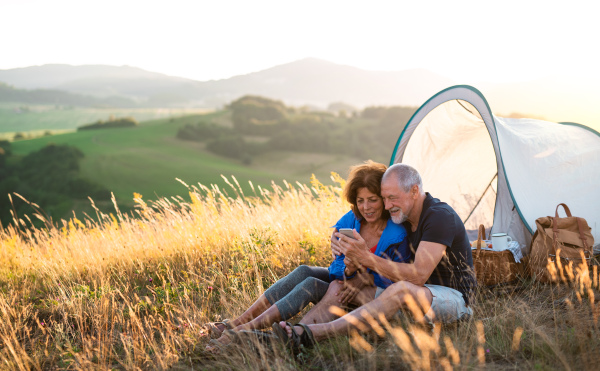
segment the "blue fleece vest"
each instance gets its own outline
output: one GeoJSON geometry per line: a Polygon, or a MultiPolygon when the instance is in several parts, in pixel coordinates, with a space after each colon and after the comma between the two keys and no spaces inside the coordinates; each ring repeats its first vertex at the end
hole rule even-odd
{"type": "MultiPolygon", "coordinates": [[[[397,262],[405,262],[409,261],[411,256],[407,238],[407,232],[404,226],[395,224],[389,219],[377,245],[375,255],[397,262]]],[[[337,280],[343,280],[345,267],[344,258],[344,254],[336,257],[329,267],[329,275],[330,281],[337,280]]],[[[359,234],[361,226],[360,221],[352,211],[347,212],[333,227],[338,230],[341,228],[354,228],[359,234]]],[[[392,281],[378,274],[370,269],[367,271],[374,275],[374,282],[377,287],[386,288],[393,283],[392,281]]]]}

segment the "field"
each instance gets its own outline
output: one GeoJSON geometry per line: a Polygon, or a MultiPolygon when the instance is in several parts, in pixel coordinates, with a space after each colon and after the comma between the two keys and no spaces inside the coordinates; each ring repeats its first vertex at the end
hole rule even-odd
{"type": "Polygon", "coordinates": [[[74,130],[79,126],[95,122],[99,120],[106,120],[112,115],[116,117],[135,117],[139,122],[161,118],[174,117],[207,112],[206,109],[172,108],[141,108],[135,109],[113,108],[93,108],[40,105],[29,105],[22,103],[13,103],[1,102],[0,107],[0,138],[12,138],[16,132],[26,133],[30,132],[34,135],[39,136],[47,130],[55,132],[74,130]]]}
{"type": "Polygon", "coordinates": [[[245,192],[251,192],[250,180],[254,186],[270,186],[273,180],[282,186],[284,179],[292,183],[297,181],[308,182],[313,172],[327,183],[331,183],[329,176],[330,170],[345,175],[349,166],[362,161],[348,156],[286,152],[272,152],[256,157],[251,165],[243,165],[238,161],[213,154],[204,149],[204,143],[183,141],[175,138],[178,129],[187,124],[194,124],[200,120],[208,118],[224,125],[231,125],[227,113],[222,111],[205,115],[192,115],[179,118],[163,119],[145,122],[137,127],[131,128],[95,130],[69,133],[13,142],[13,150],[16,155],[23,155],[41,148],[49,143],[72,145],[84,151],[85,157],[81,163],[81,171],[83,176],[104,186],[114,192],[115,196],[123,202],[132,201],[134,191],[149,199],[186,194],[186,189],[177,179],[191,185],[199,183],[216,185],[221,188],[227,187],[227,182],[223,179],[223,175],[233,182],[232,176],[237,178],[245,192]]]}
{"type": "Polygon", "coordinates": [[[164,370],[221,369],[331,369],[493,369],[588,370],[597,369],[600,345],[598,294],[598,272],[583,270],[573,285],[544,285],[525,280],[516,285],[490,290],[481,288],[474,306],[475,317],[459,325],[425,328],[405,320],[379,321],[378,331],[337,338],[304,350],[295,358],[277,344],[257,348],[241,344],[216,357],[204,351],[208,338],[204,322],[240,315],[266,287],[301,264],[326,266],[330,259],[329,228],[348,207],[340,198],[341,181],[334,186],[324,186],[315,180],[311,185],[291,185],[258,191],[259,197],[242,196],[236,186],[229,187],[229,193],[241,196],[228,197],[218,190],[190,187],[191,202],[178,198],[147,204],[143,198],[136,198],[138,219],[121,214],[100,215],[101,222],[73,219],[56,228],[27,230],[27,220],[0,232],[0,363],[5,370],[88,369],[164,370]]]}

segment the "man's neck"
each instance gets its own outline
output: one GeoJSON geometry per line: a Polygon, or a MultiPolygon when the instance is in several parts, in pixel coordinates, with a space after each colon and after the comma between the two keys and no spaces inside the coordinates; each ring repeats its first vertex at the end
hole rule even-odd
{"type": "Polygon", "coordinates": [[[421,214],[423,209],[424,201],[426,199],[426,195],[425,193],[423,194],[418,196],[418,197],[412,210],[411,209],[411,214],[408,219],[409,222],[413,231],[417,229],[421,214]]]}

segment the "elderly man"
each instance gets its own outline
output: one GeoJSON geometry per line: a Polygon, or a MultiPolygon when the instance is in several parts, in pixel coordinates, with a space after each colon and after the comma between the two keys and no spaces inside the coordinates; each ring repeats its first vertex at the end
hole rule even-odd
{"type": "Polygon", "coordinates": [[[410,243],[415,251],[414,261],[410,263],[398,263],[368,254],[368,249],[360,235],[355,232],[353,239],[338,233],[340,249],[335,254],[344,254],[354,262],[358,262],[395,282],[385,290],[378,290],[375,300],[329,323],[305,325],[291,327],[284,322],[273,325],[274,329],[283,337],[284,329],[295,345],[308,344],[330,337],[347,334],[353,324],[360,322],[368,324],[366,317],[378,318],[382,314],[388,319],[411,302],[419,306],[427,322],[454,322],[472,315],[472,310],[469,306],[476,286],[471,249],[464,225],[455,211],[445,203],[424,192],[421,177],[415,169],[405,164],[395,164],[389,168],[383,176],[381,191],[386,209],[390,212],[393,222],[405,225],[410,243]],[[371,315],[365,317],[364,311],[371,315]]]}

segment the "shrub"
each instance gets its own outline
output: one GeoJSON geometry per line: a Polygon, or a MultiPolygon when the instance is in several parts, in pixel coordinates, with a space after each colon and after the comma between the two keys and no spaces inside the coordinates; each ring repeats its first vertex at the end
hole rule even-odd
{"type": "Polygon", "coordinates": [[[282,102],[256,96],[245,96],[233,102],[229,106],[232,112],[232,119],[235,129],[242,133],[253,134],[268,134],[272,132],[276,126],[285,120],[287,116],[287,108],[282,102]]]}
{"type": "Polygon", "coordinates": [[[176,135],[178,139],[194,141],[205,141],[210,139],[214,139],[222,135],[229,134],[233,134],[233,130],[228,128],[217,125],[211,122],[201,122],[195,125],[188,124],[179,129],[176,135]]]}
{"type": "Polygon", "coordinates": [[[103,129],[114,128],[119,128],[134,127],[139,125],[136,119],[132,117],[118,118],[111,118],[107,121],[103,122],[105,121],[100,120],[94,123],[81,126],[77,128],[78,131],[87,130],[103,129]]]}

